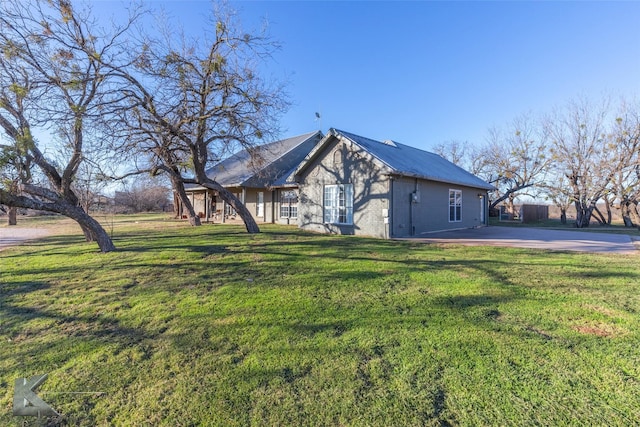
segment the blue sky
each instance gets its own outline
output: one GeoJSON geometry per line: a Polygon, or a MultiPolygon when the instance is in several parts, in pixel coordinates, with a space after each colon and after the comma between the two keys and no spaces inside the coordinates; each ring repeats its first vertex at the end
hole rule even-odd
{"type": "MultiPolygon", "coordinates": [[[[269,24],[269,34],[283,45],[268,68],[270,75],[289,81],[288,89],[293,105],[282,120],[283,136],[291,136],[322,128],[334,127],[376,139],[391,139],[427,150],[442,142],[456,140],[477,144],[485,141],[488,127],[505,125],[518,115],[545,113],[577,96],[585,96],[597,100],[607,95],[634,97],[640,94],[640,2],[451,2],[235,1],[230,3],[238,12],[244,28],[256,28],[264,18],[269,24]],[[316,121],[315,112],[321,113],[321,121],[316,121]]],[[[211,8],[210,1],[156,1],[151,2],[151,7],[164,7],[168,13],[191,28],[198,28],[211,8]]],[[[102,1],[95,3],[98,11],[122,7],[122,2],[102,1]]]]}

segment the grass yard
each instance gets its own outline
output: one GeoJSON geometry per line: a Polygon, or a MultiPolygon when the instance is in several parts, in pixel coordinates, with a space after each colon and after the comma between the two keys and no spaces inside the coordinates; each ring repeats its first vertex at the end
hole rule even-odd
{"type": "Polygon", "coordinates": [[[640,424],[640,259],[636,256],[559,253],[511,248],[442,246],[306,233],[290,227],[264,226],[261,235],[247,235],[240,226],[224,225],[193,227],[159,216],[110,219],[118,252],[99,255],[96,244],[85,244],[76,229],[0,253],[0,425],[37,425],[37,420],[12,417],[13,382],[16,378],[49,373],[38,394],[62,414],[60,425],[267,426],[630,425],[640,424]],[[95,391],[103,394],[62,394],[95,391]]]}

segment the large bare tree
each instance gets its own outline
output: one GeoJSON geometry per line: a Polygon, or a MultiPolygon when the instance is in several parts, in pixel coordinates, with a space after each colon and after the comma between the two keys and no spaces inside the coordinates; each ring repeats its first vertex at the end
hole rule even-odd
{"type": "Polygon", "coordinates": [[[569,102],[564,108],[557,110],[545,120],[545,128],[549,134],[552,142],[551,151],[556,176],[564,176],[567,180],[568,190],[576,211],[576,227],[581,228],[588,227],[598,203],[608,192],[613,172],[617,166],[612,165],[612,150],[608,147],[609,143],[606,122],[609,111],[609,104],[607,100],[597,105],[585,99],[580,99],[569,102]]]}
{"type": "Polygon", "coordinates": [[[640,214],[637,209],[640,202],[640,105],[623,101],[617,113],[611,130],[608,136],[609,142],[606,149],[610,152],[609,161],[611,193],[620,205],[620,211],[625,227],[640,226],[640,214]]]}
{"type": "Polygon", "coordinates": [[[23,2],[18,0],[5,0],[0,5],[0,124],[0,128],[10,142],[3,145],[3,156],[8,159],[19,178],[18,190],[5,187],[0,188],[0,204],[55,212],[70,217],[80,225],[88,241],[96,241],[102,253],[115,250],[112,240],[102,226],[83,209],[74,188],[80,165],[84,162],[88,147],[100,143],[102,135],[96,134],[97,124],[102,117],[108,114],[116,94],[110,91],[110,71],[101,65],[100,59],[118,49],[123,28],[116,28],[109,34],[98,34],[98,27],[88,14],[75,10],[71,3],[65,0],[23,2]],[[46,141],[39,141],[35,136],[36,132],[46,141]]]}
{"type": "MultiPolygon", "coordinates": [[[[13,142],[3,143],[0,140],[0,190],[16,193],[18,191],[19,177],[18,169],[15,163],[13,153],[13,142]]],[[[13,206],[4,206],[0,204],[0,212],[7,213],[7,225],[12,226],[17,224],[17,207],[13,206]]]]}
{"type": "Polygon", "coordinates": [[[489,130],[489,136],[486,144],[479,148],[474,155],[474,172],[496,187],[491,200],[490,208],[494,208],[506,200],[512,210],[516,196],[526,194],[533,195],[532,190],[538,190],[540,185],[544,182],[550,159],[547,153],[548,147],[547,136],[530,115],[523,115],[516,118],[504,129],[493,128],[489,130]]]}
{"type": "Polygon", "coordinates": [[[145,159],[138,171],[164,172],[169,175],[174,189],[189,210],[193,225],[199,224],[184,191],[184,184],[196,184],[214,191],[237,212],[244,222],[248,232],[259,232],[259,227],[246,207],[237,197],[206,174],[208,168],[233,149],[243,148],[253,153],[255,165],[261,161],[256,146],[278,135],[278,119],[288,106],[281,83],[268,81],[260,76],[259,69],[277,46],[263,33],[254,34],[243,32],[232,14],[227,9],[214,10],[211,26],[214,30],[193,41],[184,36],[178,37],[175,31],[167,31],[153,37],[147,36],[141,44],[129,49],[136,54],[124,60],[105,62],[123,81],[122,91],[129,105],[120,117],[118,128],[124,131],[127,144],[119,148],[145,159]]]}

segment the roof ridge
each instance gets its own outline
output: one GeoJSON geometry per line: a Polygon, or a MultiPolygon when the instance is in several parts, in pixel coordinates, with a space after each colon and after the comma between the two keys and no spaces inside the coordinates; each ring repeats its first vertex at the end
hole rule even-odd
{"type": "Polygon", "coordinates": [[[340,129],[332,128],[336,132],[345,136],[352,140],[349,136],[350,135],[361,139],[366,140],[383,145],[395,148],[408,148],[420,151],[431,154],[436,154],[436,153],[399,142],[393,139],[379,140],[367,137],[350,132],[341,130],[340,129]],[[387,143],[386,141],[393,143],[394,144],[387,143]]]}
{"type": "Polygon", "coordinates": [[[481,178],[462,167],[451,162],[436,153],[412,146],[396,142],[392,145],[373,139],[333,128],[329,131],[334,137],[346,139],[366,150],[371,156],[394,172],[403,175],[407,174],[441,182],[448,182],[463,185],[477,185],[484,184],[481,188],[486,188],[491,185],[481,178]],[[423,165],[416,165],[415,160],[421,158],[428,162],[437,161],[426,171],[423,165]],[[440,173],[443,167],[447,167],[449,171],[444,171],[444,175],[440,173]],[[414,159],[408,161],[404,159],[414,159]]]}
{"type": "Polygon", "coordinates": [[[383,142],[367,137],[359,135],[354,133],[341,130],[340,129],[332,128],[334,131],[345,136],[355,142],[350,136],[353,136],[362,139],[371,141],[376,143],[383,144],[385,144],[383,142]]]}
{"type": "Polygon", "coordinates": [[[255,146],[255,148],[262,148],[279,143],[281,143],[290,140],[299,138],[304,137],[303,141],[314,135],[322,131],[319,130],[315,131],[302,134],[281,139],[264,144],[255,146]]]}
{"type": "Polygon", "coordinates": [[[243,154],[247,153],[251,158],[251,154],[248,153],[249,149],[255,149],[260,151],[264,150],[273,145],[298,138],[302,138],[300,142],[287,150],[255,171],[256,174],[262,171],[267,167],[275,162],[290,152],[314,135],[319,133],[321,134],[320,130],[310,132],[274,141],[264,144],[251,147],[247,147],[234,153],[225,159],[218,162],[208,168],[204,173],[208,175],[216,166],[235,158],[241,161],[243,158],[243,154]]]}
{"type": "Polygon", "coordinates": [[[291,147],[276,157],[270,162],[266,164],[256,172],[258,173],[262,171],[285,156],[286,155],[295,149],[301,144],[310,138],[314,135],[319,133],[321,134],[320,130],[317,131],[292,137],[280,140],[258,147],[259,148],[264,148],[268,145],[271,145],[294,139],[301,138],[300,142],[291,147]]]}

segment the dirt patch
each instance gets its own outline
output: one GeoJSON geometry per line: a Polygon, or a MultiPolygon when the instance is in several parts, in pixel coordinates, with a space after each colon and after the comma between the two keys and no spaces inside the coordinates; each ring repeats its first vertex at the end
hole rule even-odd
{"type": "Polygon", "coordinates": [[[585,308],[605,315],[611,317],[615,317],[619,316],[619,313],[607,308],[598,306],[585,304],[581,306],[585,308]]]}
{"type": "Polygon", "coordinates": [[[626,334],[625,330],[611,325],[603,324],[599,324],[597,325],[577,325],[573,327],[574,330],[580,333],[587,335],[593,335],[601,337],[609,338],[613,338],[621,336],[626,334]]]}
{"type": "Polygon", "coordinates": [[[48,230],[39,228],[23,228],[10,226],[12,227],[4,227],[0,228],[0,251],[6,248],[19,245],[26,241],[40,238],[48,236],[50,233],[48,230]]]}

